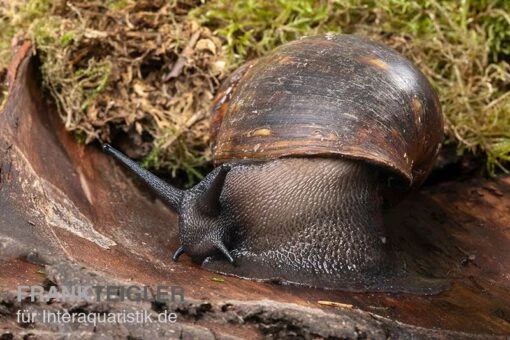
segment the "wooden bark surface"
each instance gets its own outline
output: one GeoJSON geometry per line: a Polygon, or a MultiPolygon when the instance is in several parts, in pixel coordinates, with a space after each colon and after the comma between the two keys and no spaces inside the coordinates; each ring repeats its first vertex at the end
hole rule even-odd
{"type": "Polygon", "coordinates": [[[409,264],[426,276],[447,279],[452,288],[434,297],[399,294],[363,294],[254,282],[211,273],[190,262],[185,256],[177,264],[170,260],[171,255],[178,245],[176,217],[97,147],[77,144],[65,131],[55,109],[40,91],[36,66],[30,43],[26,41],[20,48],[9,70],[10,94],[0,118],[0,336],[33,334],[43,339],[59,332],[69,336],[141,337],[256,338],[276,336],[370,338],[489,337],[510,336],[510,177],[445,183],[426,188],[411,195],[385,216],[390,237],[409,264]],[[69,304],[16,301],[15,294],[17,285],[45,285],[97,284],[180,285],[185,288],[186,301],[178,303],[81,303],[69,304]],[[14,313],[21,309],[40,311],[65,309],[94,313],[132,308],[176,311],[180,318],[176,324],[128,325],[50,325],[41,323],[19,324],[14,313]],[[323,300],[341,303],[335,306],[319,304],[323,300]]]}

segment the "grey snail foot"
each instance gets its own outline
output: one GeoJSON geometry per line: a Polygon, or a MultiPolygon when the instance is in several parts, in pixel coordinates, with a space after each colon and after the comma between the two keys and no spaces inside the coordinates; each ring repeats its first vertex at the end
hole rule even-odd
{"type": "Polygon", "coordinates": [[[334,275],[326,275],[307,273],[290,268],[273,266],[268,262],[234,256],[237,266],[233,266],[225,260],[218,257],[209,257],[204,260],[202,267],[210,271],[225,275],[258,281],[329,289],[356,292],[401,293],[423,295],[435,295],[448,290],[451,286],[450,282],[444,279],[424,277],[416,273],[403,270],[388,270],[388,273],[367,273],[363,275],[358,274],[350,276],[341,277],[334,275]]]}

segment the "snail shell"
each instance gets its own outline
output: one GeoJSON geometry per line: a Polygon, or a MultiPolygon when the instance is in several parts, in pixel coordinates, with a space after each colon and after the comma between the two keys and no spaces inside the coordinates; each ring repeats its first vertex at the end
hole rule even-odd
{"type": "Polygon", "coordinates": [[[443,137],[443,119],[437,95],[425,77],[414,65],[401,55],[384,45],[353,35],[321,35],[297,40],[281,46],[265,56],[245,65],[235,72],[220,90],[212,108],[213,158],[216,164],[255,160],[265,160],[289,156],[340,156],[367,161],[385,168],[409,185],[416,186],[423,182],[432,168],[443,137]]]}

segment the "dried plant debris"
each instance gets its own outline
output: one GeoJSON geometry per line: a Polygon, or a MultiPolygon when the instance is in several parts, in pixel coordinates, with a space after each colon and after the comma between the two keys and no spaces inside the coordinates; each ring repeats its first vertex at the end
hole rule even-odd
{"type": "Polygon", "coordinates": [[[191,185],[206,172],[210,159],[207,112],[212,98],[221,81],[236,67],[247,60],[263,55],[278,45],[305,35],[328,32],[361,34],[390,45],[418,64],[439,92],[447,120],[447,143],[457,144],[459,154],[466,150],[486,155],[488,172],[492,174],[510,169],[510,3],[505,0],[488,1],[427,0],[418,3],[399,0],[337,0],[323,1],[301,0],[220,0],[210,1],[174,0],[158,1],[110,0],[98,1],[0,0],[0,27],[4,36],[0,41],[0,68],[4,67],[12,37],[17,32],[24,32],[35,41],[41,58],[44,84],[55,98],[65,125],[82,142],[113,141],[132,157],[142,161],[147,168],[181,175],[191,185]]]}
{"type": "Polygon", "coordinates": [[[184,170],[191,182],[202,176],[198,170],[210,159],[208,151],[209,123],[206,117],[214,93],[224,75],[225,62],[223,58],[220,39],[212,35],[208,29],[200,26],[186,16],[191,5],[175,1],[68,1],[57,13],[53,8],[48,14],[34,21],[30,26],[29,35],[35,42],[42,61],[42,71],[44,84],[55,98],[62,119],[67,129],[73,132],[80,142],[88,143],[95,140],[108,141],[114,139],[123,146],[130,157],[144,160],[145,166],[158,170],[171,171],[175,176],[176,170],[184,170]]]}

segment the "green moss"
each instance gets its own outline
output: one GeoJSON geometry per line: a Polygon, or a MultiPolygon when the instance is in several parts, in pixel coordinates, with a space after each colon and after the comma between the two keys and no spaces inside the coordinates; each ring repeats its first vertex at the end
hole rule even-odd
{"type": "Polygon", "coordinates": [[[69,33],[66,33],[61,37],[60,42],[62,47],[65,47],[71,44],[72,43],[74,38],[72,33],[68,32],[69,33]]]}
{"type": "Polygon", "coordinates": [[[81,144],[85,144],[86,140],[87,140],[87,136],[86,132],[82,131],[75,131],[73,135],[77,143],[81,144]]]}
{"type": "MultiPolygon", "coordinates": [[[[144,159],[141,164],[143,167],[153,169],[157,171],[170,171],[171,177],[177,177],[180,172],[185,174],[186,181],[183,186],[189,188],[199,181],[204,177],[204,172],[200,171],[205,169],[204,164],[206,164],[207,159],[202,148],[202,153],[198,153],[193,149],[194,145],[188,140],[186,140],[186,136],[181,134],[183,130],[175,129],[167,129],[155,142],[152,150],[144,159]],[[170,140],[173,145],[173,151],[169,153],[168,148],[164,146],[168,144],[170,140]]],[[[202,145],[197,147],[205,147],[202,145]]]]}
{"type": "Polygon", "coordinates": [[[49,0],[38,0],[18,1],[14,0],[12,5],[19,6],[12,18],[11,23],[13,25],[20,28],[29,26],[32,21],[38,18],[41,18],[47,15],[50,11],[52,7],[52,2],[49,0]]]}
{"type": "Polygon", "coordinates": [[[123,9],[129,5],[129,1],[127,0],[107,0],[107,5],[109,9],[114,10],[121,10],[123,9]]]}
{"type": "Polygon", "coordinates": [[[45,88],[54,98],[60,115],[67,129],[73,133],[79,142],[89,143],[95,140],[111,141],[114,133],[117,140],[122,140],[132,154],[141,158],[152,148],[144,164],[157,171],[168,172],[181,177],[190,185],[201,178],[210,159],[210,153],[207,149],[209,125],[206,115],[214,91],[219,85],[224,76],[223,57],[219,39],[185,15],[190,6],[190,2],[168,1],[141,2],[132,0],[82,1],[59,1],[47,2],[28,0],[29,15],[15,13],[17,18],[31,21],[18,26],[29,37],[34,41],[40,58],[43,83],[45,88]],[[175,76],[162,80],[170,73],[185,50],[187,63],[181,68],[175,67],[175,76]],[[202,47],[188,51],[187,44],[196,33],[200,33],[199,39],[202,47]]]}
{"type": "Polygon", "coordinates": [[[192,14],[203,24],[211,28],[224,39],[224,44],[234,66],[265,53],[280,44],[300,36],[328,32],[360,34],[384,42],[413,60],[429,79],[438,91],[446,118],[446,142],[456,142],[460,153],[467,150],[487,154],[487,170],[492,175],[499,171],[506,171],[505,162],[509,162],[510,98],[507,91],[510,86],[510,3],[504,0],[492,1],[449,0],[445,1],[427,0],[420,2],[401,0],[294,1],[290,0],[259,1],[217,0],[196,9],[192,14]]]}
{"type": "Polygon", "coordinates": [[[60,26],[60,21],[57,17],[52,20],[42,20],[36,19],[31,26],[30,33],[29,32],[30,37],[37,45],[38,49],[47,53],[49,49],[52,49],[54,44],[58,41],[58,33],[60,26]]]}
{"type": "Polygon", "coordinates": [[[91,135],[82,124],[89,119],[89,108],[96,104],[97,96],[104,92],[110,82],[112,70],[112,63],[107,59],[98,60],[92,57],[85,63],[74,64],[69,62],[74,50],[81,43],[86,32],[86,27],[80,23],[72,23],[57,15],[53,15],[34,20],[28,31],[31,39],[35,42],[42,62],[41,69],[44,85],[56,99],[57,107],[67,129],[75,132],[77,140],[84,143],[91,141],[91,135]]]}
{"type": "Polygon", "coordinates": [[[239,65],[247,58],[251,58],[262,55],[278,45],[295,39],[308,33],[327,19],[327,5],[319,2],[306,0],[287,0],[265,1],[256,0],[238,1],[220,0],[192,11],[191,15],[200,19],[202,23],[215,29],[217,34],[226,40],[225,47],[233,67],[239,65]]]}
{"type": "Polygon", "coordinates": [[[11,26],[10,26],[5,18],[1,18],[0,25],[0,30],[3,32],[2,37],[0,40],[0,69],[7,68],[9,64],[11,57],[11,40],[15,33],[15,29],[11,26]]]}
{"type": "Polygon", "coordinates": [[[229,72],[247,60],[263,55],[279,45],[303,36],[326,32],[359,34],[384,42],[414,61],[430,80],[439,93],[446,120],[446,143],[457,143],[459,154],[467,151],[486,154],[488,173],[493,174],[506,170],[510,161],[510,21],[510,2],[506,0],[426,0],[419,2],[403,0],[241,0],[137,2],[133,0],[78,1],[68,0],[73,10],[62,1],[36,0],[10,0],[0,10],[0,68],[6,67],[10,59],[11,41],[15,34],[31,37],[36,43],[42,62],[43,83],[54,97],[66,128],[74,132],[78,141],[86,143],[96,139],[109,140],[111,130],[127,132],[135,130],[138,139],[142,135],[152,137],[152,150],[143,162],[146,167],[178,175],[183,174],[188,186],[200,179],[206,171],[210,160],[208,126],[205,113],[215,90],[229,72]],[[196,30],[194,19],[214,31],[215,37],[204,31],[200,38],[212,41],[217,52],[195,50],[179,76],[168,81],[161,81],[171,70],[196,30]],[[221,38],[228,59],[223,70],[215,70],[224,60],[217,37],[221,38]],[[128,28],[123,21],[130,16],[137,17],[128,28]],[[191,3],[197,6],[186,15],[191,3]],[[149,32],[158,32],[158,38],[149,32]]]}
{"type": "MultiPolygon", "coordinates": [[[[43,17],[51,10],[51,1],[47,0],[9,0],[0,3],[0,72],[8,66],[12,57],[11,53],[12,51],[11,43],[16,34],[21,34],[26,31],[33,21],[38,18],[43,17]]],[[[0,81],[0,108],[2,108],[7,94],[7,84],[0,81]]]]}
{"type": "Polygon", "coordinates": [[[79,69],[74,72],[75,78],[75,83],[78,87],[83,97],[81,101],[80,110],[85,111],[90,104],[93,103],[96,96],[104,91],[108,86],[112,70],[112,64],[107,60],[98,62],[94,59],[90,59],[87,68],[83,68],[79,69]]]}
{"type": "Polygon", "coordinates": [[[477,21],[483,30],[487,35],[489,48],[492,60],[496,61],[502,57],[510,55],[510,2],[506,0],[485,0],[473,1],[470,2],[473,11],[478,13],[477,21]]]}

